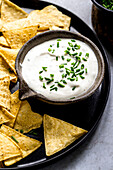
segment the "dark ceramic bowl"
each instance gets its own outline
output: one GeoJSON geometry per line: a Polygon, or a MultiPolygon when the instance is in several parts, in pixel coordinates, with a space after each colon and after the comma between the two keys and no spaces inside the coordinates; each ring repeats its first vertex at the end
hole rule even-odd
{"type": "Polygon", "coordinates": [[[75,103],[75,102],[83,100],[87,98],[93,94],[97,89],[101,83],[103,79],[104,75],[104,69],[105,67],[103,58],[101,53],[94,43],[92,42],[87,38],[79,34],[74,33],[67,31],[48,31],[37,35],[28,41],[20,50],[17,56],[16,63],[16,69],[19,80],[19,88],[20,92],[19,95],[21,100],[28,99],[26,98],[32,97],[39,100],[49,103],[54,104],[61,104],[59,105],[66,104],[75,103]],[[90,46],[90,47],[94,52],[97,58],[98,64],[98,74],[94,83],[88,90],[79,96],[78,96],[73,99],[69,99],[65,101],[54,101],[49,99],[42,95],[37,93],[30,88],[29,87],[25,81],[22,76],[22,69],[21,65],[28,51],[35,46],[49,40],[53,39],[55,38],[67,38],[76,39],[84,42],[88,45],[90,46]]]}
{"type": "Polygon", "coordinates": [[[102,0],[91,0],[98,9],[105,13],[109,15],[113,15],[113,10],[108,9],[103,6],[102,4],[102,0]]]}

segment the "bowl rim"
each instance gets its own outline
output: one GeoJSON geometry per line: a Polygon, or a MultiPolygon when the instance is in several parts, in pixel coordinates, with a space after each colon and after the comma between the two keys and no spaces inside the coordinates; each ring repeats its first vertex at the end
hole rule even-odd
{"type": "Polygon", "coordinates": [[[113,10],[108,9],[103,6],[98,2],[96,1],[98,0],[91,0],[98,8],[104,11],[109,12],[109,14],[112,14],[113,12],[113,10]]]}
{"type": "MultiPolygon", "coordinates": [[[[21,100],[28,99],[30,97],[35,97],[40,100],[46,102],[50,104],[61,105],[73,103],[84,100],[92,95],[99,87],[102,82],[102,81],[104,77],[105,69],[105,65],[103,57],[100,51],[96,45],[88,38],[78,33],[73,32],[69,31],[61,30],[51,30],[39,34],[35,36],[25,43],[19,51],[17,55],[16,62],[15,61],[15,66],[19,81],[19,96],[21,100]],[[24,51],[27,47],[28,48],[27,52],[36,45],[30,48],[29,44],[41,37],[51,34],[54,34],[52,33],[63,34],[71,34],[71,35],[79,37],[78,39],[83,39],[91,45],[90,47],[93,47],[97,52],[100,59],[102,68],[101,70],[101,74],[99,80],[94,87],[95,81],[94,84],[85,92],[78,96],[73,99],[69,99],[65,101],[63,100],[53,100],[49,99],[44,96],[40,94],[39,94],[29,87],[22,76],[21,70],[19,69],[19,65],[20,65],[19,61],[21,57],[21,55],[24,51]],[[28,96],[24,97],[22,97],[20,93],[21,89],[21,84],[24,83],[25,83],[26,87],[29,89],[27,93],[28,96]],[[29,91],[31,92],[31,95],[28,95],[29,91]],[[90,90],[90,89],[93,85],[93,89],[90,90]]],[[[54,37],[49,39],[47,40],[54,39],[54,37]]],[[[58,38],[57,36],[56,38],[58,38]]],[[[39,44],[41,44],[40,42],[39,44]]],[[[25,55],[24,56],[25,58],[25,55]]],[[[98,74],[97,75],[98,77],[98,74]]]]}

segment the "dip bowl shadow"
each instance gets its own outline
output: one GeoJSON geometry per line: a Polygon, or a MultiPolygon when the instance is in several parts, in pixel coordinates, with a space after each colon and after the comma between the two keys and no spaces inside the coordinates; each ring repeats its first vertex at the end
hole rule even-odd
{"type": "Polygon", "coordinates": [[[51,104],[60,105],[71,104],[80,101],[84,100],[92,95],[99,87],[104,77],[104,71],[105,67],[104,60],[100,51],[94,43],[87,38],[81,35],[82,34],[77,34],[69,31],[59,30],[57,31],[47,31],[38,35],[37,35],[24,44],[22,48],[20,50],[17,56],[15,65],[19,81],[19,94],[20,100],[28,99],[29,98],[33,98],[36,100],[40,100],[47,103],[51,104]],[[98,74],[93,85],[86,91],[78,96],[72,99],[68,99],[65,101],[60,100],[60,101],[51,100],[47,98],[43,95],[32,90],[27,84],[23,78],[22,73],[22,63],[25,57],[29,50],[33,48],[33,47],[42,43],[46,41],[48,41],[56,38],[65,38],[76,39],[81,41],[87,44],[94,52],[97,58],[98,64],[98,74]]]}

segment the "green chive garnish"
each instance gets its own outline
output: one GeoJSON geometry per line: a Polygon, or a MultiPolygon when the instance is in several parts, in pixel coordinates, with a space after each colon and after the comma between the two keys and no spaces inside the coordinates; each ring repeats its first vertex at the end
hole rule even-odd
{"type": "Polygon", "coordinates": [[[56,61],[58,61],[58,56],[56,56],[56,61]]]}
{"type": "Polygon", "coordinates": [[[73,39],[70,41],[75,42],[77,42],[73,39]]]}
{"type": "Polygon", "coordinates": [[[52,47],[52,45],[49,46],[52,47]]]}
{"type": "Polygon", "coordinates": [[[43,83],[43,88],[46,89],[45,83],[43,83]]]}
{"type": "Polygon", "coordinates": [[[75,85],[72,89],[74,91],[76,87],[75,85]]]}
{"type": "Polygon", "coordinates": [[[44,71],[40,71],[39,74],[40,74],[44,71]]]}
{"type": "Polygon", "coordinates": [[[20,143],[14,138],[16,137],[12,136],[11,137],[16,143],[20,143]]]}
{"type": "Polygon", "coordinates": [[[57,39],[57,41],[61,41],[61,39],[57,39]]]}
{"type": "Polygon", "coordinates": [[[55,80],[53,79],[51,79],[47,81],[47,84],[51,83],[51,82],[55,80]]]}
{"type": "Polygon", "coordinates": [[[70,62],[72,60],[69,58],[67,58],[67,62],[70,62]]]}
{"type": "Polygon", "coordinates": [[[61,56],[62,60],[64,60],[64,56],[61,56]]]}
{"type": "Polygon", "coordinates": [[[51,48],[49,48],[48,51],[51,52],[51,48]]]}
{"type": "Polygon", "coordinates": [[[87,75],[87,68],[85,68],[85,72],[87,75]]]}
{"type": "Polygon", "coordinates": [[[50,75],[53,79],[54,75],[54,74],[50,74],[50,75]]]}
{"type": "Polygon", "coordinates": [[[43,78],[42,75],[41,77],[40,75],[39,78],[42,82],[43,78]]]}
{"type": "Polygon", "coordinates": [[[65,85],[64,85],[59,82],[58,81],[58,86],[63,87],[65,87],[65,85]]]}
{"type": "Polygon", "coordinates": [[[59,42],[57,42],[57,48],[59,48],[59,42]]]}
{"type": "Polygon", "coordinates": [[[54,87],[50,89],[50,91],[54,90],[57,91],[59,89],[56,87],[54,87]]]}
{"type": "Polygon", "coordinates": [[[87,61],[87,59],[86,58],[82,58],[83,61],[87,61]]]}
{"type": "Polygon", "coordinates": [[[47,67],[43,67],[41,68],[45,71],[47,71],[47,67]]]}

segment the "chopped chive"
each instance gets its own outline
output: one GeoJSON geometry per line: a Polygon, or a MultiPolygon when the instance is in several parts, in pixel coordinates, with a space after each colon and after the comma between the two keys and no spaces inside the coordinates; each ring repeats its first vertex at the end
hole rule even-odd
{"type": "Polygon", "coordinates": [[[39,75],[40,74],[44,71],[42,70],[43,71],[39,71],[39,75]]]}
{"type": "Polygon", "coordinates": [[[39,78],[42,82],[43,78],[42,75],[41,77],[40,75],[39,78]]]}
{"type": "Polygon", "coordinates": [[[41,68],[45,71],[47,71],[47,67],[43,67],[41,68]]]}
{"type": "Polygon", "coordinates": [[[76,77],[76,81],[78,81],[78,77],[76,77]]]}
{"type": "Polygon", "coordinates": [[[64,68],[64,64],[63,64],[59,65],[60,70],[62,68],[64,68]]]}
{"type": "Polygon", "coordinates": [[[75,85],[72,89],[74,91],[76,87],[75,85]]]}
{"type": "Polygon", "coordinates": [[[50,86],[50,88],[52,88],[56,85],[52,84],[54,85],[50,86]]]}
{"type": "Polygon", "coordinates": [[[58,61],[58,56],[56,56],[56,61],[58,61]]]}
{"type": "Polygon", "coordinates": [[[52,47],[52,45],[49,46],[52,47]]]}
{"type": "Polygon", "coordinates": [[[70,41],[75,42],[77,42],[73,39],[70,41]]]}
{"type": "Polygon", "coordinates": [[[51,52],[51,48],[48,48],[48,51],[51,52]]]}
{"type": "Polygon", "coordinates": [[[83,61],[87,61],[87,59],[86,58],[82,58],[83,61]]]}
{"type": "Polygon", "coordinates": [[[68,42],[69,46],[72,47],[73,47],[73,44],[70,42],[68,42]]]}
{"type": "Polygon", "coordinates": [[[78,53],[74,53],[71,55],[75,56],[79,54],[78,53]]]}
{"type": "Polygon", "coordinates": [[[71,97],[70,99],[75,99],[75,97],[71,97]]]}
{"type": "Polygon", "coordinates": [[[75,49],[76,48],[72,47],[72,50],[75,51],[75,49]]]}
{"type": "Polygon", "coordinates": [[[71,71],[74,71],[74,69],[75,68],[71,67],[71,71]]]}
{"type": "Polygon", "coordinates": [[[79,55],[80,57],[82,54],[82,52],[80,52],[79,55]]]}
{"type": "Polygon", "coordinates": [[[45,80],[50,80],[50,78],[46,77],[45,76],[45,80]]]}
{"type": "Polygon", "coordinates": [[[67,62],[70,62],[72,60],[69,58],[67,58],[67,62]]]}
{"type": "Polygon", "coordinates": [[[85,72],[87,75],[87,68],[85,68],[85,72]]]}
{"type": "Polygon", "coordinates": [[[85,53],[87,54],[84,56],[89,57],[89,53],[85,53]]]}
{"type": "Polygon", "coordinates": [[[70,50],[69,46],[68,48],[67,46],[67,50],[70,50]]]}
{"type": "Polygon", "coordinates": [[[59,40],[57,43],[57,48],[59,48],[59,40]]]}
{"type": "Polygon", "coordinates": [[[65,74],[62,74],[62,78],[66,77],[65,76],[65,74]]]}
{"type": "Polygon", "coordinates": [[[76,72],[79,72],[80,70],[81,69],[76,69],[76,72]]]}
{"type": "Polygon", "coordinates": [[[66,78],[70,80],[70,81],[74,81],[76,79],[74,78],[66,78]]]}
{"type": "Polygon", "coordinates": [[[64,60],[64,56],[61,56],[62,60],[64,60]]]}
{"type": "Polygon", "coordinates": [[[43,88],[46,89],[45,83],[43,83],[43,88]]]}
{"type": "Polygon", "coordinates": [[[85,76],[84,78],[81,74],[80,77],[81,79],[85,79],[85,76]]]}
{"type": "Polygon", "coordinates": [[[50,75],[53,79],[54,75],[54,74],[50,74],[50,75]]]}
{"type": "Polygon", "coordinates": [[[23,133],[23,130],[21,128],[20,133],[23,133]]]}
{"type": "Polygon", "coordinates": [[[64,80],[60,80],[65,84],[66,84],[68,83],[64,80]]]}
{"type": "Polygon", "coordinates": [[[82,71],[78,73],[80,74],[78,75],[81,75],[85,72],[83,71],[82,71]]]}
{"type": "Polygon", "coordinates": [[[58,81],[58,86],[63,87],[65,87],[65,85],[64,85],[59,82],[58,81]]]}
{"type": "Polygon", "coordinates": [[[61,41],[61,39],[57,39],[57,41],[61,41]]]}
{"type": "Polygon", "coordinates": [[[47,84],[48,84],[52,82],[53,81],[55,80],[53,78],[49,80],[48,79],[47,84]]]}
{"type": "Polygon", "coordinates": [[[84,69],[84,64],[82,64],[81,67],[81,69],[84,69]]]}
{"type": "Polygon", "coordinates": [[[11,137],[16,143],[20,143],[14,138],[16,137],[12,136],[11,137]]]}
{"type": "Polygon", "coordinates": [[[55,52],[55,49],[53,49],[52,54],[55,52]]]}
{"type": "Polygon", "coordinates": [[[54,90],[57,91],[59,89],[56,87],[54,87],[50,89],[50,91],[54,90]]]}

